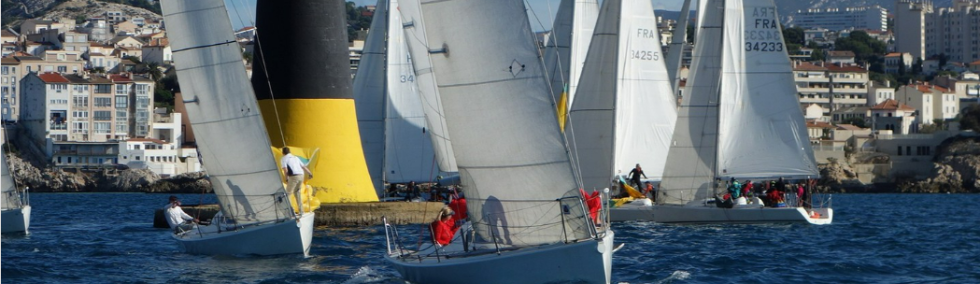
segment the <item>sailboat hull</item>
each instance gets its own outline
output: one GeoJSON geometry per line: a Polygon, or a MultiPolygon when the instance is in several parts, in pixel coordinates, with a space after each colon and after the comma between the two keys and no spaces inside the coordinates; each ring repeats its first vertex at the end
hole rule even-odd
{"type": "Polygon", "coordinates": [[[30,223],[31,207],[29,206],[22,207],[24,208],[4,210],[0,214],[0,229],[0,233],[6,234],[9,233],[16,233],[21,232],[28,233],[29,223],[30,223]]]}
{"type": "Polygon", "coordinates": [[[594,283],[610,283],[614,233],[610,230],[602,239],[566,244],[562,243],[502,252],[499,254],[492,252],[480,255],[463,257],[411,259],[399,259],[397,250],[384,258],[406,279],[413,283],[566,283],[571,282],[594,283]]]}
{"type": "Polygon", "coordinates": [[[833,208],[815,208],[808,210],[797,207],[784,207],[780,208],[764,207],[732,208],[721,208],[709,206],[689,206],[655,205],[653,206],[626,206],[610,209],[610,220],[615,222],[626,221],[651,221],[665,223],[775,223],[782,222],[815,224],[819,225],[832,223],[833,218],[833,208]]]}
{"type": "Polygon", "coordinates": [[[313,233],[314,213],[306,213],[296,222],[289,220],[282,222],[255,226],[243,228],[236,231],[229,231],[217,232],[217,225],[204,226],[182,235],[173,235],[180,247],[190,254],[219,255],[269,255],[303,253],[306,257],[309,251],[313,233]]]}

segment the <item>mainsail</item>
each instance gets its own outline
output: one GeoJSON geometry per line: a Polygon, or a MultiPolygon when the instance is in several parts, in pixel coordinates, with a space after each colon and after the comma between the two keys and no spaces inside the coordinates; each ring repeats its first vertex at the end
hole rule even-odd
{"type": "Polygon", "coordinates": [[[427,129],[439,168],[441,172],[457,172],[458,170],[449,133],[446,124],[442,103],[436,83],[436,79],[433,75],[432,68],[428,51],[429,47],[425,36],[424,21],[421,16],[419,0],[402,0],[398,6],[403,20],[400,24],[403,28],[411,57],[415,75],[415,80],[422,103],[422,107],[428,127],[427,129]]]}
{"type": "Polygon", "coordinates": [[[432,179],[437,171],[433,166],[434,155],[430,139],[426,131],[425,117],[415,81],[415,76],[404,35],[397,1],[380,0],[378,4],[359,67],[357,75],[354,80],[354,93],[358,115],[358,120],[365,156],[372,179],[379,194],[383,192],[383,182],[427,181],[432,179]]]}
{"type": "Polygon", "coordinates": [[[525,8],[521,1],[426,1],[421,4],[432,62],[453,143],[463,188],[467,195],[469,215],[480,240],[498,239],[505,245],[521,246],[555,243],[572,236],[576,238],[589,237],[591,229],[579,198],[560,199],[565,196],[578,196],[579,185],[575,182],[567,148],[555,117],[554,107],[525,8]],[[458,11],[481,11],[477,13],[458,13],[458,11]]]}
{"type": "Polygon", "coordinates": [[[270,152],[270,143],[242,58],[241,48],[235,38],[224,3],[220,0],[172,1],[162,6],[173,50],[177,72],[181,79],[184,102],[188,116],[195,131],[199,150],[223,214],[244,224],[275,220],[294,215],[289,202],[278,202],[283,196],[284,191],[277,163],[270,152]]]}
{"type": "Polygon", "coordinates": [[[792,73],[774,4],[771,0],[712,0],[706,4],[704,20],[697,37],[693,67],[689,81],[690,93],[683,101],[674,136],[674,143],[668,156],[668,164],[658,203],[681,204],[710,197],[713,193],[711,183],[716,178],[738,178],[815,177],[818,173],[796,94],[792,73]]]}
{"type": "Polygon", "coordinates": [[[676,117],[676,104],[667,73],[658,33],[656,20],[651,2],[643,0],[608,0],[603,3],[578,90],[570,115],[572,123],[571,137],[585,188],[596,189],[608,187],[614,175],[625,175],[638,163],[642,165],[648,178],[660,179],[669,147],[676,117]]]}
{"type": "Polygon", "coordinates": [[[567,112],[571,105],[576,93],[581,72],[585,62],[587,52],[590,44],[598,13],[598,3],[593,0],[562,0],[555,18],[551,33],[545,47],[545,66],[548,77],[551,81],[552,94],[557,105],[558,117],[561,127],[565,130],[565,121],[567,117],[567,112]]]}
{"type": "MultiPolygon", "coordinates": [[[[16,187],[12,177],[8,168],[6,153],[0,151],[0,164],[2,164],[2,175],[0,175],[0,188],[2,188],[2,192],[0,192],[0,209],[5,210],[21,207],[19,205],[19,198],[14,194],[16,187]]],[[[0,129],[0,145],[6,144],[6,130],[0,129]]]]}

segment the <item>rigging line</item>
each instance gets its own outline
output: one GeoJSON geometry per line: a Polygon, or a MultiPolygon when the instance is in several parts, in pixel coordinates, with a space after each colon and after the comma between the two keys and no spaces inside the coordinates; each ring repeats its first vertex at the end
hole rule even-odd
{"type": "MultiPolygon", "coordinates": [[[[238,6],[235,3],[235,1],[231,1],[232,7],[235,9],[236,13],[235,13],[238,19],[240,24],[245,27],[245,23],[241,16],[241,11],[240,11],[238,6]]],[[[236,37],[237,39],[237,34],[236,37]]]]}
{"type": "Polygon", "coordinates": [[[255,29],[255,39],[256,45],[259,50],[260,58],[262,65],[262,70],[265,75],[266,83],[269,90],[270,98],[273,104],[274,116],[276,119],[277,128],[284,147],[286,147],[288,144],[285,138],[281,121],[272,86],[271,85],[271,74],[267,70],[267,65],[265,59],[266,54],[263,50],[259,36],[260,34],[256,26],[255,29]]]}

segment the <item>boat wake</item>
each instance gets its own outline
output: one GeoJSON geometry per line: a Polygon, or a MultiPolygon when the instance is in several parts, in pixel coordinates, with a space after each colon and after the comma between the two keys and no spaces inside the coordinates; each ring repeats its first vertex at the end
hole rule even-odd
{"type": "Polygon", "coordinates": [[[691,276],[690,272],[685,271],[677,270],[679,271],[674,271],[670,276],[666,278],[656,282],[654,282],[658,284],[665,283],[670,283],[676,280],[685,280],[690,278],[691,276]]]}
{"type": "Polygon", "coordinates": [[[401,282],[398,273],[378,271],[368,266],[364,266],[359,268],[357,272],[350,276],[348,280],[343,282],[343,284],[351,284],[374,283],[394,283],[401,282]]]}

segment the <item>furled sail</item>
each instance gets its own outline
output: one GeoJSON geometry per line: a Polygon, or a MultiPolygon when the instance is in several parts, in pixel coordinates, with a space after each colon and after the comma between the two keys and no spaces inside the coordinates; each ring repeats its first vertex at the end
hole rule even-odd
{"type": "Polygon", "coordinates": [[[609,186],[614,175],[626,175],[637,163],[641,164],[647,177],[653,179],[661,178],[676,118],[676,104],[665,65],[655,17],[651,3],[644,0],[608,0],[603,3],[583,72],[583,76],[570,114],[572,123],[571,138],[585,188],[601,189],[609,186]]]}
{"type": "Polygon", "coordinates": [[[181,84],[187,114],[195,131],[199,150],[223,214],[244,224],[275,220],[294,215],[289,202],[283,202],[284,191],[277,163],[270,152],[270,141],[243,63],[241,48],[235,38],[224,3],[220,0],[202,0],[198,1],[172,1],[163,7],[164,17],[167,23],[178,75],[182,78],[181,84]]]}
{"type": "Polygon", "coordinates": [[[433,70],[436,76],[448,126],[453,138],[453,147],[458,164],[462,186],[467,195],[469,216],[473,220],[479,241],[498,240],[504,245],[519,246],[555,243],[567,238],[589,238],[591,226],[581,203],[564,139],[559,128],[543,67],[523,3],[519,1],[423,1],[421,7],[433,70]],[[458,13],[458,11],[480,11],[480,13],[458,13]],[[566,196],[576,196],[571,199],[560,199],[566,196]]]}
{"type": "Polygon", "coordinates": [[[415,73],[415,80],[422,103],[422,107],[428,127],[427,131],[431,140],[437,163],[441,172],[458,172],[450,136],[447,128],[442,103],[436,83],[436,79],[433,75],[431,62],[428,51],[429,47],[425,35],[424,20],[421,16],[420,0],[402,0],[399,5],[402,18],[402,25],[405,35],[405,39],[408,45],[412,63],[415,73]]]}

